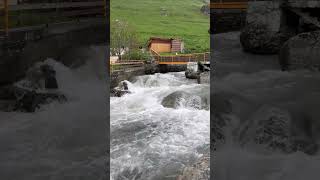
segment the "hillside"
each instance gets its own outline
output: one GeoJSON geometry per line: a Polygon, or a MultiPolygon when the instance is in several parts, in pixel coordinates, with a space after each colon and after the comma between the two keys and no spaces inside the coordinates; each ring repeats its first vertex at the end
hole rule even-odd
{"type": "Polygon", "coordinates": [[[202,0],[138,0],[131,1],[125,0],[111,0],[110,3],[111,6],[110,11],[111,20],[115,20],[115,19],[127,21],[138,32],[139,40],[142,45],[145,45],[150,36],[167,37],[177,37],[183,39],[185,42],[185,46],[189,51],[196,52],[209,51],[210,44],[209,43],[209,34],[208,34],[210,18],[199,11],[204,4],[202,0]]]}

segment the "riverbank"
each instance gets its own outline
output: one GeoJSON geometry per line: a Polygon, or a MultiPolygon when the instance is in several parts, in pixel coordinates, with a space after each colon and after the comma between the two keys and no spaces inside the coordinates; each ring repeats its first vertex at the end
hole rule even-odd
{"type": "Polygon", "coordinates": [[[184,71],[187,69],[187,65],[160,65],[156,63],[145,63],[143,66],[139,67],[130,68],[121,70],[122,71],[117,71],[111,72],[110,77],[110,88],[112,89],[118,86],[121,81],[127,80],[131,81],[132,80],[137,76],[153,74],[158,73],[178,72],[184,71]]]}

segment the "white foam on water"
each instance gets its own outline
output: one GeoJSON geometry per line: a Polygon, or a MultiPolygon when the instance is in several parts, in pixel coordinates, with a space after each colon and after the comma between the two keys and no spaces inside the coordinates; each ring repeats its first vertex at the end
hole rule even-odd
{"type": "Polygon", "coordinates": [[[200,110],[188,108],[182,106],[177,109],[166,108],[161,105],[163,98],[176,91],[196,92],[205,88],[209,97],[209,85],[199,85],[194,81],[187,80],[184,76],[184,73],[169,73],[167,74],[160,74],[141,76],[133,83],[128,82],[129,89],[132,93],[119,98],[111,98],[111,178],[116,179],[123,177],[130,179],[138,178],[136,179],[163,179],[175,177],[184,166],[192,163],[204,153],[196,150],[209,145],[210,131],[210,113],[206,110],[200,110]]]}

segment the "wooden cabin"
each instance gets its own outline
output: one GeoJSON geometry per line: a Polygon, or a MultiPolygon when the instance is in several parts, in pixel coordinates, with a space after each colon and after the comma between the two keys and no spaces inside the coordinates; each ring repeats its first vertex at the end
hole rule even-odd
{"type": "Polygon", "coordinates": [[[168,38],[151,37],[148,42],[148,49],[151,50],[152,50],[158,53],[162,53],[179,52],[183,52],[184,48],[184,44],[180,39],[168,38]]]}

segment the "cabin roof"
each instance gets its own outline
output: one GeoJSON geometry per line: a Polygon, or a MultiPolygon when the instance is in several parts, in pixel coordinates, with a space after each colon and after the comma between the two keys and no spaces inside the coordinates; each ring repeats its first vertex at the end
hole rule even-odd
{"type": "Polygon", "coordinates": [[[147,44],[148,44],[148,47],[150,47],[151,43],[153,43],[151,42],[155,40],[164,41],[170,43],[171,43],[172,40],[181,40],[177,38],[169,38],[155,37],[150,37],[147,44]]]}

